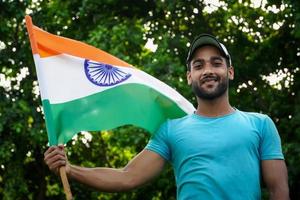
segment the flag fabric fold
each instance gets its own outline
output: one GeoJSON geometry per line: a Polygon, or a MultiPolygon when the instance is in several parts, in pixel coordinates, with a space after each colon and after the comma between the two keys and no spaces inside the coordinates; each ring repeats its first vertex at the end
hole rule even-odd
{"type": "Polygon", "coordinates": [[[54,145],[67,142],[76,134],[81,131],[95,131],[106,130],[129,124],[144,128],[152,134],[156,131],[160,124],[169,119],[181,117],[194,111],[194,106],[176,91],[164,83],[146,73],[115,57],[101,50],[81,42],[51,34],[33,25],[30,17],[26,15],[26,23],[36,68],[48,135],[50,145],[54,145]]]}

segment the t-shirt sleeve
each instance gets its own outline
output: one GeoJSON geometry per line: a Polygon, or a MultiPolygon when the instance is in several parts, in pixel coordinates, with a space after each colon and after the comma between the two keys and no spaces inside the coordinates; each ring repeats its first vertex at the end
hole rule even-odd
{"type": "Polygon", "coordinates": [[[152,151],[158,154],[165,159],[165,160],[170,161],[171,157],[170,155],[170,151],[167,138],[168,133],[167,122],[162,125],[161,126],[156,133],[152,136],[150,140],[146,146],[145,149],[152,151]]]}
{"type": "Polygon", "coordinates": [[[281,140],[276,127],[273,121],[267,116],[264,121],[263,127],[262,130],[262,138],[260,148],[261,160],[281,159],[284,159],[281,146],[281,140]]]}

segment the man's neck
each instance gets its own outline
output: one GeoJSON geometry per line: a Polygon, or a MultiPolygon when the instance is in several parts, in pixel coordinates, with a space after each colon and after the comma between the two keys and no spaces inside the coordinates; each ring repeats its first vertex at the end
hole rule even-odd
{"type": "Polygon", "coordinates": [[[231,113],[234,112],[235,109],[230,105],[227,95],[224,96],[213,100],[206,100],[197,98],[198,104],[196,114],[209,117],[214,117],[223,116],[231,113]]]}

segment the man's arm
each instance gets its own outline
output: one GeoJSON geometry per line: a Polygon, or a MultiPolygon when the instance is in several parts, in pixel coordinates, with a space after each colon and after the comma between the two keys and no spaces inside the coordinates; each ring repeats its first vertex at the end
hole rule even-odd
{"type": "Polygon", "coordinates": [[[68,163],[67,158],[64,151],[62,146],[58,147],[50,147],[45,153],[45,161],[48,166],[52,171],[57,172],[60,166],[66,166],[67,176],[77,181],[90,186],[101,191],[114,192],[130,190],[142,185],[150,180],[154,177],[158,175],[162,170],[166,161],[159,155],[151,151],[147,150],[142,151],[134,158],[122,169],[102,168],[88,168],[71,165],[68,163]]]}
{"type": "Polygon", "coordinates": [[[264,160],[261,162],[262,168],[262,173],[263,179],[265,183],[270,194],[270,200],[290,200],[289,195],[288,178],[286,165],[284,160],[264,160]]]}

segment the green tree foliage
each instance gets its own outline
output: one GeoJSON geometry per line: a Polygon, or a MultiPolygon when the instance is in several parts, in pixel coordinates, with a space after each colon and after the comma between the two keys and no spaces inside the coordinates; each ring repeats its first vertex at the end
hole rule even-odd
{"type": "MultiPolygon", "coordinates": [[[[8,200],[29,199],[65,199],[59,178],[52,174],[43,162],[43,154],[47,148],[47,138],[40,99],[37,93],[36,74],[24,21],[25,14],[31,14],[36,25],[52,33],[83,41],[107,51],[156,77],[172,86],[195,104],[195,99],[185,80],[185,63],[189,42],[200,33],[211,33],[218,36],[228,47],[231,53],[235,70],[235,79],[230,86],[231,104],[242,110],[263,112],[270,115],[275,122],[280,133],[289,173],[289,181],[292,200],[299,198],[300,178],[300,57],[300,1],[280,0],[258,1],[240,0],[222,1],[218,4],[210,4],[206,1],[192,0],[185,1],[121,0],[74,0],[70,1],[46,0],[25,0],[15,1],[1,0],[0,5],[0,165],[0,199],[8,200]],[[144,47],[149,38],[159,47],[153,52],[144,47]]],[[[113,130],[100,132],[82,133],[67,144],[69,160],[75,164],[91,167],[98,166],[122,168],[137,152],[142,150],[149,138],[149,134],[137,127],[127,126],[113,130]]],[[[176,195],[175,183],[171,166],[167,166],[163,173],[151,183],[131,192],[110,194],[98,192],[75,182],[71,182],[71,188],[76,199],[175,199],[176,195]]]]}

